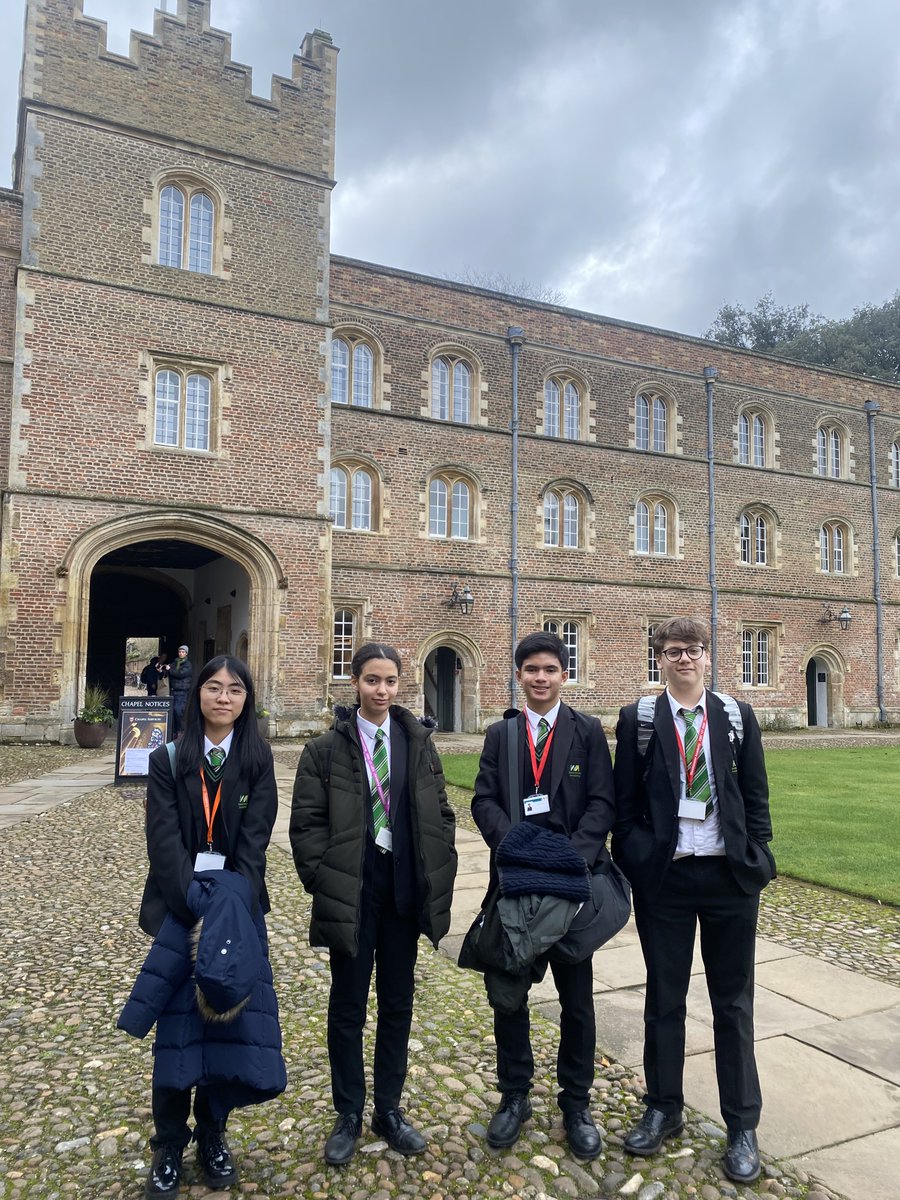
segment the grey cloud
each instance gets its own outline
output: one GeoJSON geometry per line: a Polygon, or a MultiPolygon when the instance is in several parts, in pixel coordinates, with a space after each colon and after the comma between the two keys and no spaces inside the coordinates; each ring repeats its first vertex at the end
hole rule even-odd
{"type": "MultiPolygon", "coordinates": [[[[452,7],[434,0],[213,0],[213,23],[233,30],[233,56],[254,66],[254,91],[268,94],[270,73],[286,74],[304,32],[318,24],[340,45],[334,251],[440,276],[472,267],[567,289],[571,303],[613,316],[694,332],[703,330],[725,298],[751,303],[771,287],[781,303],[809,302],[814,309],[836,317],[867,301],[881,301],[896,291],[900,214],[896,148],[900,87],[900,6],[893,0],[665,0],[458,0],[452,7]]],[[[129,1],[134,25],[150,27],[153,2],[129,1]]],[[[84,0],[90,13],[114,0],[84,0]]],[[[3,0],[5,7],[21,13],[22,0],[3,0]]]]}

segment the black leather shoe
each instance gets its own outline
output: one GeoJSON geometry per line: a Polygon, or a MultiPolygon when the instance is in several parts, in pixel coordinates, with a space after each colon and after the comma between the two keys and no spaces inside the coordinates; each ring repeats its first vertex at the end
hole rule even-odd
{"type": "Polygon", "coordinates": [[[375,1112],[372,1118],[372,1128],[375,1133],[386,1140],[391,1148],[400,1153],[408,1156],[422,1153],[427,1145],[425,1138],[404,1118],[402,1111],[398,1108],[381,1113],[375,1112]]]}
{"type": "Polygon", "coordinates": [[[649,1156],[657,1153],[666,1139],[677,1136],[683,1131],[683,1117],[681,1113],[667,1114],[655,1108],[648,1106],[641,1120],[624,1138],[624,1147],[629,1153],[642,1156],[649,1156]]]}
{"type": "Polygon", "coordinates": [[[501,1104],[491,1119],[487,1132],[487,1143],[494,1148],[504,1148],[513,1145],[519,1136],[522,1124],[532,1116],[532,1108],[527,1093],[504,1093],[501,1104]]]}
{"type": "Polygon", "coordinates": [[[582,1110],[567,1112],[563,1114],[563,1121],[569,1146],[576,1156],[585,1159],[592,1159],[598,1156],[602,1149],[602,1141],[598,1130],[589,1110],[586,1108],[582,1110]]]}
{"type": "Polygon", "coordinates": [[[727,1148],[723,1161],[724,1171],[731,1180],[744,1183],[752,1182],[760,1176],[761,1169],[756,1130],[745,1130],[743,1131],[729,1131],[727,1137],[727,1148]]]}
{"type": "Polygon", "coordinates": [[[214,1131],[200,1135],[197,1142],[197,1158],[207,1187],[214,1191],[230,1187],[238,1182],[238,1173],[225,1137],[224,1132],[214,1131]]]}
{"type": "Polygon", "coordinates": [[[360,1114],[352,1113],[338,1116],[331,1133],[325,1144],[324,1155],[326,1162],[332,1165],[342,1165],[346,1163],[353,1157],[362,1130],[362,1119],[360,1114]]]}
{"type": "Polygon", "coordinates": [[[177,1196],[180,1188],[183,1148],[174,1144],[163,1144],[154,1150],[151,1166],[145,1184],[145,1197],[171,1196],[177,1196]]]}

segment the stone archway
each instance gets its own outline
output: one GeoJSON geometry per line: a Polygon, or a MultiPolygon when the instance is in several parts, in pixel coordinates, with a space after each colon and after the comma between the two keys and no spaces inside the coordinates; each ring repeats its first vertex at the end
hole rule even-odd
{"type": "Polygon", "coordinates": [[[277,640],[282,594],[285,586],[284,573],[276,557],[262,541],[233,524],[202,514],[165,511],[114,518],[89,530],[74,541],[56,571],[64,597],[61,615],[62,668],[60,678],[60,697],[64,710],[77,711],[83,691],[88,652],[91,585],[94,569],[103,557],[137,542],[176,541],[204,547],[233,561],[245,571],[249,582],[249,608],[252,633],[248,664],[252,670],[259,694],[274,698],[277,675],[277,640]]]}
{"type": "Polygon", "coordinates": [[[801,667],[806,679],[807,711],[807,724],[813,727],[844,727],[846,723],[846,714],[844,706],[844,685],[848,667],[842,654],[834,647],[828,644],[821,644],[809,649],[801,667]]]}
{"type": "Polygon", "coordinates": [[[471,639],[455,631],[443,631],[434,634],[421,643],[416,653],[415,664],[419,706],[424,713],[436,707],[452,730],[464,732],[477,732],[480,726],[480,678],[484,665],[483,655],[477,645],[471,639]],[[434,701],[441,689],[447,689],[452,683],[452,696],[449,701],[445,690],[443,700],[434,701]],[[449,723],[446,716],[448,702],[452,704],[449,723]],[[446,676],[451,670],[454,676],[451,681],[446,676]],[[443,672],[445,677],[439,678],[437,672],[443,672]]]}

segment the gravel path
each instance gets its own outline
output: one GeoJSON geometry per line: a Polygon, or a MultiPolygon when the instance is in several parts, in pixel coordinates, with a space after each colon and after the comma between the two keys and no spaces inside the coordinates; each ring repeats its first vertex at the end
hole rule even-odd
{"type": "MultiPolygon", "coordinates": [[[[320,1149],[332,1122],[325,1037],[327,958],[307,945],[308,904],[284,852],[270,853],[272,958],[281,1006],[290,1083],[284,1098],[234,1114],[229,1130],[244,1173],[238,1194],[249,1200],[302,1197],[312,1200],[398,1200],[402,1197],[554,1200],[601,1195],[663,1200],[771,1195],[828,1200],[834,1193],[768,1161],[761,1181],[749,1188],[728,1184],[718,1167],[723,1132],[708,1122],[690,1119],[683,1136],[650,1161],[636,1161],[623,1153],[620,1138],[641,1111],[639,1082],[615,1064],[600,1060],[593,1111],[605,1130],[606,1153],[594,1163],[578,1163],[567,1154],[552,1084],[558,1028],[539,1016],[532,1021],[537,1064],[534,1118],[512,1152],[491,1152],[484,1142],[484,1128],[497,1099],[489,1012],[480,979],[422,945],[406,1109],[430,1140],[427,1154],[405,1161],[368,1133],[356,1158],[344,1169],[325,1168],[320,1149]]],[[[5,1199],[139,1197],[148,1161],[151,1048],[115,1031],[115,1021],[148,945],[135,922],[145,866],[140,790],[107,788],[5,831],[0,846],[0,1194],[5,1199]]],[[[194,1175],[193,1151],[187,1151],[185,1196],[208,1195],[194,1175]]]]}

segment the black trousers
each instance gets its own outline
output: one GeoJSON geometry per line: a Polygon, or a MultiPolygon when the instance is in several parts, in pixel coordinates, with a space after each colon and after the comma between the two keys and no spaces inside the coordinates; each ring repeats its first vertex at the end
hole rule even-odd
{"type": "MultiPolygon", "coordinates": [[[[557,1061],[557,1078],[560,1089],[558,1103],[563,1112],[580,1111],[588,1106],[589,1094],[594,1078],[594,1062],[596,1038],[593,993],[592,958],[576,964],[550,963],[561,1006],[560,1039],[557,1061]]],[[[513,1014],[494,1011],[494,1031],[497,1049],[498,1081],[501,1093],[530,1091],[534,1070],[534,1061],[530,1038],[530,1017],[527,1001],[513,1014]]]]}
{"type": "MultiPolygon", "coordinates": [[[[191,1140],[191,1131],[187,1123],[191,1109],[191,1089],[152,1087],[152,1110],[155,1132],[151,1139],[151,1145],[154,1149],[165,1144],[174,1144],[184,1148],[191,1140]]],[[[224,1130],[226,1121],[214,1119],[210,1110],[208,1089],[198,1086],[195,1090],[193,1111],[195,1122],[194,1137],[198,1139],[207,1133],[224,1130]]]]}
{"type": "Polygon", "coordinates": [[[371,978],[374,966],[377,1010],[374,1058],[374,1108],[382,1113],[399,1106],[407,1070],[409,1036],[413,1011],[414,973],[418,946],[419,926],[416,917],[397,913],[394,892],[394,866],[391,853],[382,854],[368,838],[360,911],[359,950],[355,957],[332,951],[330,957],[331,979],[327,1034],[334,1108],[340,1114],[361,1113],[367,1098],[363,1059],[363,1036],[371,978]]]}
{"type": "Polygon", "coordinates": [[[715,1057],[721,1112],[729,1131],[756,1129],[761,1109],[761,1095],[754,1053],[753,999],[755,946],[759,901],[758,894],[748,895],[739,888],[724,857],[687,857],[671,862],[658,895],[648,905],[639,894],[634,897],[635,918],[647,969],[645,1012],[644,1068],[647,1088],[645,1103],[669,1114],[679,1113],[683,1105],[686,999],[690,981],[695,932],[699,920],[701,951],[713,1015],[715,1057]]]}

